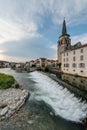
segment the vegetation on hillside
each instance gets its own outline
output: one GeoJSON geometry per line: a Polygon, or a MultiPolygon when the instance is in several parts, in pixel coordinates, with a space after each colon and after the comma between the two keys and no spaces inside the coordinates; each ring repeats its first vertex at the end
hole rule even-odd
{"type": "Polygon", "coordinates": [[[13,85],[15,82],[15,80],[13,76],[8,75],[1,73],[0,74],[0,89],[4,89],[13,87],[13,85]]]}

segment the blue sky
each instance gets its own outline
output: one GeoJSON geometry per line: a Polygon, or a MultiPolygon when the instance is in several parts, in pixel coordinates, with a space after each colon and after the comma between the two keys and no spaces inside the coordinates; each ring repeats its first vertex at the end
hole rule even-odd
{"type": "Polygon", "coordinates": [[[68,33],[71,35],[72,43],[73,44],[81,40],[82,44],[87,43],[87,0],[0,0],[0,59],[2,60],[15,61],[21,61],[19,62],[27,61],[41,57],[46,57],[52,59],[56,59],[57,47],[57,42],[58,38],[61,34],[62,23],[65,16],[66,20],[68,33]]]}

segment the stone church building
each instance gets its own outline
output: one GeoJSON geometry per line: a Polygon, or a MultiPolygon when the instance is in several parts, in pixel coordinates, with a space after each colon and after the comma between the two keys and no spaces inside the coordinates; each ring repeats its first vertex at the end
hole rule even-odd
{"type": "Polygon", "coordinates": [[[70,35],[67,33],[66,22],[64,19],[62,29],[62,33],[58,40],[58,44],[57,55],[58,62],[61,63],[61,71],[65,73],[76,75],[83,76],[83,77],[87,77],[87,44],[82,45],[80,42],[76,43],[75,45],[71,45],[71,40],[70,35]]]}

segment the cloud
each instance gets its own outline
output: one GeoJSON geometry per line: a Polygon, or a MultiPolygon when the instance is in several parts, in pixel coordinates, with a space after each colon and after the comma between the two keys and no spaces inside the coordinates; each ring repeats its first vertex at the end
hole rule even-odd
{"type": "MultiPolygon", "coordinates": [[[[16,41],[12,41],[1,44],[1,51],[2,57],[3,55],[5,59],[7,55],[7,57],[13,57],[14,61],[15,59],[16,61],[18,56],[19,60],[22,59],[22,62],[24,59],[24,61],[38,58],[42,57],[46,57],[49,58],[54,56],[55,50],[52,48],[49,47],[52,45],[51,41],[49,41],[43,37],[34,37],[34,39],[30,38],[32,39],[23,39],[19,41],[20,40],[16,41]]],[[[12,58],[8,58],[11,60],[12,62],[12,58]]]]}
{"type": "MultiPolygon", "coordinates": [[[[67,3],[67,0],[37,0],[13,0],[15,1],[9,0],[0,0],[0,43],[1,57],[3,57],[3,59],[7,59],[12,60],[12,56],[15,59],[32,59],[38,57],[47,57],[51,58],[55,57],[56,53],[57,39],[57,35],[59,34],[60,25],[66,16],[66,20],[69,27],[74,27],[78,25],[85,24],[86,24],[87,18],[87,9],[86,4],[87,6],[87,0],[69,0],[67,3]],[[58,30],[58,34],[57,33],[58,30]]],[[[79,37],[83,43],[87,41],[86,36],[87,38],[87,33],[83,33],[85,34],[77,35],[72,37],[72,42],[75,43],[79,41],[79,37]]]]}
{"type": "Polygon", "coordinates": [[[49,47],[53,49],[56,51],[57,51],[57,46],[58,45],[54,44],[49,47]]]}
{"type": "Polygon", "coordinates": [[[65,16],[69,24],[73,23],[75,24],[76,22],[81,23],[82,21],[86,22],[85,19],[87,19],[87,15],[86,14],[87,10],[86,5],[87,5],[87,1],[85,0],[69,0],[67,3],[67,0],[48,0],[50,1],[44,0],[25,0],[27,1],[21,0],[14,0],[16,1],[8,0],[1,0],[0,3],[0,13],[1,17],[3,17],[7,19],[11,19],[15,21],[15,22],[24,23],[29,22],[27,21],[32,21],[39,25],[40,27],[43,23],[43,19],[45,15],[51,15],[52,20],[54,24],[61,24],[62,21],[65,16]],[[84,14],[84,18],[83,16],[84,14]],[[82,20],[81,18],[82,16],[82,20]]]}
{"type": "Polygon", "coordinates": [[[40,34],[38,34],[37,30],[37,26],[32,22],[28,23],[30,24],[24,24],[26,25],[22,26],[16,23],[14,23],[10,21],[6,21],[2,19],[0,19],[0,43],[7,42],[7,41],[11,41],[16,40],[14,41],[22,39],[26,37],[31,38],[40,36],[40,34]]]}
{"type": "Polygon", "coordinates": [[[81,42],[83,44],[87,44],[87,33],[79,35],[77,35],[72,37],[72,44],[74,44],[78,42],[81,42]]]}

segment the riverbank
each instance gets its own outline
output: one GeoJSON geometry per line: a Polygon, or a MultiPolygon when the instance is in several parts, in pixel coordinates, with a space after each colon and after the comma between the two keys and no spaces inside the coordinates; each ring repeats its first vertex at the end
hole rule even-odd
{"type": "Polygon", "coordinates": [[[28,90],[23,89],[9,88],[10,89],[6,89],[0,90],[0,121],[6,119],[10,117],[17,111],[22,107],[29,95],[29,94],[28,90]]]}

